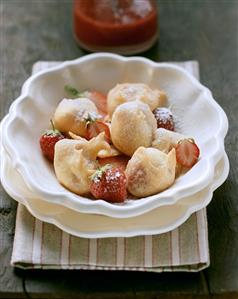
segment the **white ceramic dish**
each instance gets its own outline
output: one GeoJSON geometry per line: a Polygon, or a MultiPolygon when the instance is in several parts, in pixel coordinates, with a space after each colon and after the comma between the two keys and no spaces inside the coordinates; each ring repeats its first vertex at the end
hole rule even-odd
{"type": "Polygon", "coordinates": [[[32,215],[43,221],[54,224],[61,229],[71,234],[79,237],[92,238],[117,237],[129,237],[141,235],[150,235],[163,233],[174,229],[183,223],[195,211],[199,210],[201,206],[206,205],[211,199],[213,191],[225,181],[229,171],[229,165],[227,157],[225,153],[221,159],[217,164],[215,168],[215,175],[212,183],[204,189],[191,196],[180,199],[178,204],[163,206],[142,215],[134,217],[122,219],[113,218],[101,215],[80,213],[60,205],[47,202],[39,198],[38,196],[28,189],[21,175],[12,167],[10,158],[2,148],[1,169],[1,176],[3,186],[10,196],[19,202],[25,205],[32,215]]]}
{"type": "Polygon", "coordinates": [[[117,55],[105,53],[88,55],[73,61],[68,61],[49,70],[43,71],[29,78],[23,87],[21,96],[13,103],[10,109],[9,116],[2,125],[3,129],[2,143],[11,158],[13,167],[17,169],[24,178],[29,189],[46,201],[68,207],[81,213],[91,213],[105,215],[112,217],[123,218],[140,215],[164,205],[175,204],[180,199],[194,194],[203,189],[213,181],[215,166],[222,156],[224,151],[224,138],[227,132],[228,124],[225,113],[213,98],[211,92],[182,68],[166,63],[155,63],[144,58],[137,57],[125,58],[117,55]],[[161,193],[135,201],[130,200],[122,205],[111,204],[101,200],[94,201],[74,194],[67,190],[58,183],[51,165],[42,157],[38,142],[39,136],[46,127],[59,101],[66,96],[64,92],[64,85],[69,84],[82,90],[87,89],[93,89],[106,92],[119,82],[142,82],[149,84],[152,88],[159,87],[167,92],[172,110],[176,118],[180,120],[177,124],[178,131],[195,138],[201,150],[201,160],[185,175],[176,180],[173,186],[161,193]]]}

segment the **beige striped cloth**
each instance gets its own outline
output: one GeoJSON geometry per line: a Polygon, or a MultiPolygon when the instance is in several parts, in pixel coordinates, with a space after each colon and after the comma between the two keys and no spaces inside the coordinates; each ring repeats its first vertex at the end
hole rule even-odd
{"type": "MultiPolygon", "coordinates": [[[[105,238],[91,239],[81,238],[70,235],[51,224],[45,223],[33,217],[23,205],[19,204],[17,212],[15,236],[11,262],[12,266],[28,269],[56,269],[121,270],[161,272],[168,271],[199,271],[209,266],[209,255],[207,225],[206,208],[195,213],[182,225],[178,228],[170,232],[158,235],[151,236],[144,236],[125,238],[105,238]]],[[[177,63],[198,78],[199,74],[198,65],[197,61],[188,61],[177,63]]],[[[35,64],[33,68],[34,73],[38,71],[57,64],[58,62],[48,62],[42,61],[35,64]]]]}

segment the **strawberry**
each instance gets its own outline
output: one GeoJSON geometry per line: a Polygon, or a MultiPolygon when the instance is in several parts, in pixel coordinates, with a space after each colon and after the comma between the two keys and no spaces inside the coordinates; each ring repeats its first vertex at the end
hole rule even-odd
{"type": "Polygon", "coordinates": [[[93,117],[92,117],[91,113],[90,115],[89,113],[87,118],[85,118],[87,129],[86,135],[86,139],[88,139],[89,140],[98,135],[102,132],[105,132],[105,139],[109,144],[110,142],[110,130],[107,124],[100,120],[93,117]]]}
{"type": "Polygon", "coordinates": [[[41,136],[39,141],[42,152],[47,159],[52,162],[53,162],[54,158],[54,148],[56,143],[60,140],[65,138],[61,133],[61,132],[55,129],[52,121],[51,120],[52,130],[48,130],[41,136]]]}
{"type": "Polygon", "coordinates": [[[119,167],[113,167],[108,164],[100,168],[96,171],[91,178],[92,181],[90,186],[90,190],[93,196],[97,199],[102,199],[109,202],[114,203],[124,202],[127,196],[126,181],[126,176],[123,170],[119,167]]]}
{"type": "Polygon", "coordinates": [[[157,127],[159,128],[163,128],[169,130],[174,131],[174,124],[172,112],[171,113],[170,109],[163,107],[159,107],[161,108],[156,108],[153,112],[154,115],[157,121],[157,127]]]}
{"type": "Polygon", "coordinates": [[[198,147],[193,139],[182,139],[184,140],[180,140],[176,146],[176,159],[179,164],[185,167],[191,168],[198,160],[200,153],[200,151],[198,147]]]}
{"type": "Polygon", "coordinates": [[[118,155],[120,156],[116,156],[104,158],[98,158],[99,165],[101,166],[105,166],[106,164],[110,164],[114,167],[119,167],[123,170],[125,171],[127,164],[130,158],[131,157],[129,157],[125,155],[118,155]]]}
{"type": "Polygon", "coordinates": [[[107,98],[104,94],[97,91],[87,91],[81,92],[75,88],[69,85],[65,85],[65,90],[71,97],[76,98],[85,97],[93,101],[97,108],[99,112],[102,116],[106,116],[107,112],[107,98]]]}
{"type": "Polygon", "coordinates": [[[95,91],[89,91],[88,93],[87,91],[88,98],[93,101],[97,108],[99,113],[103,116],[106,116],[107,112],[107,97],[103,94],[99,92],[95,91]]]}

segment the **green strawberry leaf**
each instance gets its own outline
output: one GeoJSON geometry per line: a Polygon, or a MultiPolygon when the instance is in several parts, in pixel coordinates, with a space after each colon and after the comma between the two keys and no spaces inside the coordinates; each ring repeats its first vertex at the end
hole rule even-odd
{"type": "Polygon", "coordinates": [[[104,172],[109,169],[113,167],[112,166],[111,164],[107,164],[103,166],[98,168],[90,177],[91,180],[94,181],[100,180],[104,172]]]}
{"type": "Polygon", "coordinates": [[[65,90],[71,97],[76,98],[85,97],[86,93],[85,92],[81,92],[79,91],[75,88],[69,85],[65,85],[64,90],[65,88],[65,90]]]}

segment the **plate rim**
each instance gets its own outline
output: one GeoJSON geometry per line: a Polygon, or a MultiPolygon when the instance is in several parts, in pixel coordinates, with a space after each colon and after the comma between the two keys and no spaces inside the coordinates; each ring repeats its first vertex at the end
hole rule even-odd
{"type": "MultiPolygon", "coordinates": [[[[208,170],[206,174],[204,174],[203,181],[197,182],[193,187],[177,191],[176,196],[173,194],[169,196],[167,194],[166,199],[172,204],[176,202],[183,196],[195,193],[196,192],[209,184],[212,180],[214,173],[214,165],[220,158],[224,149],[224,138],[228,129],[228,121],[224,111],[216,102],[213,98],[209,89],[202,84],[188,72],[179,66],[164,62],[158,63],[142,57],[133,57],[127,58],[119,55],[106,53],[96,53],[87,55],[74,60],[64,62],[59,65],[51,67],[50,69],[40,71],[40,72],[31,76],[24,84],[22,88],[22,93],[14,102],[11,106],[9,112],[9,118],[1,122],[1,127],[5,125],[4,134],[6,129],[13,121],[17,114],[16,110],[18,105],[27,95],[28,90],[32,82],[44,74],[57,71],[82,62],[97,58],[110,58],[122,61],[140,61],[154,67],[168,67],[176,69],[185,74],[192,82],[203,90],[215,108],[217,109],[220,120],[220,127],[217,133],[219,135],[216,153],[213,156],[213,161],[208,161],[208,159],[204,158],[204,162],[208,170]]],[[[69,206],[73,209],[86,213],[91,213],[91,212],[112,217],[121,218],[125,218],[142,214],[160,206],[168,204],[165,202],[155,201],[155,195],[150,203],[146,204],[143,202],[137,204],[137,206],[127,206],[113,205],[104,201],[100,200],[92,202],[84,202],[78,201],[79,196],[71,193],[61,192],[63,193],[46,193],[32,178],[26,166],[22,164],[20,159],[12,146],[6,132],[2,140],[4,147],[13,159],[14,166],[18,169],[23,176],[27,178],[26,182],[28,186],[40,193],[43,198],[50,201],[54,200],[57,203],[65,206],[69,206]]]]}
{"type": "MultiPolygon", "coordinates": [[[[4,155],[4,150],[2,147],[1,152],[1,178],[2,184],[7,193],[17,201],[25,206],[30,213],[35,217],[44,222],[53,224],[62,230],[70,234],[78,237],[89,238],[89,239],[94,238],[122,237],[132,237],[146,235],[156,235],[168,232],[178,227],[186,221],[194,212],[198,211],[208,205],[212,198],[214,190],[224,183],[227,177],[229,172],[229,161],[226,153],[224,151],[222,159],[224,160],[224,167],[218,178],[213,180],[213,182],[208,188],[206,199],[202,203],[191,206],[184,204],[187,208],[185,213],[180,216],[173,224],[168,227],[149,229],[140,230],[136,229],[127,231],[93,232],[89,232],[77,231],[66,226],[67,224],[60,222],[60,220],[55,218],[51,216],[42,215],[32,208],[30,204],[31,198],[25,198],[24,195],[17,194],[14,188],[11,189],[11,184],[9,187],[9,180],[4,177],[4,170],[7,166],[7,158],[3,156],[8,154],[6,152],[4,155]]],[[[12,171],[16,171],[19,176],[22,176],[19,172],[10,165],[12,171]]],[[[61,205],[63,209],[71,209],[61,205]]],[[[176,203],[171,206],[180,206],[176,203]]],[[[102,215],[101,217],[111,218],[110,217],[102,215]]],[[[75,213],[79,214],[80,213],[73,210],[71,210],[75,213]]],[[[60,206],[60,205],[52,203],[53,205],[60,206]]],[[[20,178],[24,181],[23,177],[20,178]]],[[[143,216],[142,214],[137,217],[143,216]]],[[[42,200],[41,198],[36,200],[42,200]]],[[[154,212],[151,211],[147,213],[154,212]]],[[[113,221],[113,218],[110,220],[113,221]]]]}

